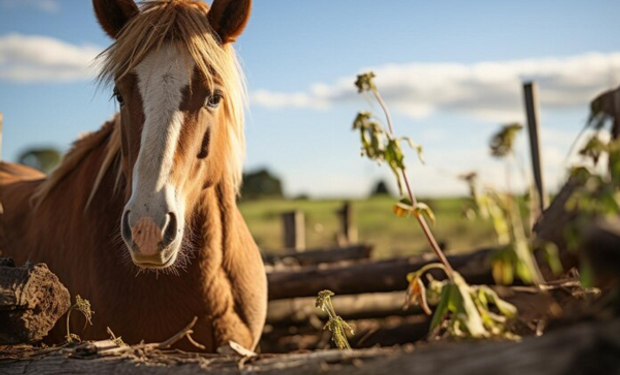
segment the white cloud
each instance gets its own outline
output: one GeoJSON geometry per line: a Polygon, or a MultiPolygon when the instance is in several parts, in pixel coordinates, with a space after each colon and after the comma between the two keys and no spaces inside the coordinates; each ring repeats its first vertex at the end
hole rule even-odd
{"type": "MultiPolygon", "coordinates": [[[[427,63],[389,64],[364,70],[373,70],[377,76],[376,82],[386,101],[399,113],[417,119],[426,117],[436,112],[449,112],[465,114],[476,118],[498,122],[519,120],[523,118],[521,85],[524,81],[533,80],[539,83],[541,106],[552,109],[584,106],[601,90],[620,84],[620,53],[590,53],[564,58],[545,58],[497,62],[484,62],[472,64],[448,63],[427,63]]],[[[298,108],[321,109],[360,100],[353,84],[355,76],[342,78],[331,84],[315,84],[307,92],[288,93],[259,90],[252,95],[253,104],[270,108],[298,108]]]]}
{"type": "Polygon", "coordinates": [[[5,9],[10,9],[20,7],[29,7],[34,8],[38,10],[50,13],[55,13],[60,10],[60,6],[58,2],[54,0],[0,0],[0,6],[5,9]]]}
{"type": "Polygon", "coordinates": [[[40,82],[68,82],[93,78],[96,73],[92,64],[94,59],[103,48],[90,45],[75,45],[53,38],[42,36],[28,36],[17,34],[11,34],[0,37],[0,80],[8,81],[33,83],[40,82]]]}

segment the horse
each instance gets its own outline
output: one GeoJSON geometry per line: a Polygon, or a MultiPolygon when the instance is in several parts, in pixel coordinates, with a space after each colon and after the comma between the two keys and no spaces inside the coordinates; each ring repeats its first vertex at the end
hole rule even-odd
{"type": "MultiPolygon", "coordinates": [[[[246,27],[251,10],[251,0],[214,0],[211,6],[194,0],[155,0],[137,4],[132,0],[93,0],[95,13],[101,27],[114,41],[99,57],[100,82],[111,86],[120,111],[97,131],[76,141],[58,168],[48,176],[22,165],[2,163],[0,167],[0,191],[4,212],[1,217],[5,233],[0,243],[3,254],[19,262],[46,263],[73,295],[89,300],[95,313],[92,326],[84,327],[84,321],[71,316],[71,331],[86,339],[108,338],[107,327],[129,344],[166,341],[197,317],[193,338],[209,353],[233,341],[251,350],[257,346],[266,318],[267,294],[266,274],[260,252],[236,205],[244,156],[243,118],[246,101],[244,78],[232,44],[246,27]]],[[[61,342],[67,334],[62,318],[50,333],[48,342],[61,342]]],[[[180,349],[199,350],[188,342],[176,345],[180,349]]]]}

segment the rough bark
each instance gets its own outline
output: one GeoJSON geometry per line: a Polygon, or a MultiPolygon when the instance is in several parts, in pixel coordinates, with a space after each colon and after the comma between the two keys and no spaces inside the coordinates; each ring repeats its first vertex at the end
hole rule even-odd
{"type": "MultiPolygon", "coordinates": [[[[433,255],[428,255],[382,261],[378,261],[342,266],[337,265],[325,267],[305,267],[294,270],[275,271],[268,274],[269,290],[269,299],[274,300],[291,298],[316,296],[319,291],[329,289],[338,295],[383,292],[389,292],[397,290],[405,290],[407,286],[406,275],[429,263],[437,262],[433,255]]],[[[484,249],[472,253],[449,256],[448,258],[453,267],[465,277],[469,283],[493,283],[490,269],[489,256],[493,249],[484,249]]],[[[440,272],[431,271],[434,277],[441,279],[445,276],[440,272]]]]}
{"type": "Polygon", "coordinates": [[[22,267],[16,268],[12,260],[5,258],[0,260],[0,344],[15,344],[39,341],[51,330],[59,318],[66,313],[70,306],[70,294],[54,274],[49,270],[45,264],[27,264],[22,267]]]}
{"type": "Polygon", "coordinates": [[[620,370],[620,320],[584,323],[547,334],[540,338],[525,338],[522,343],[506,342],[478,342],[436,343],[416,348],[412,346],[387,349],[372,349],[348,351],[324,351],[279,355],[261,355],[250,358],[204,355],[155,350],[149,351],[142,350],[138,347],[119,349],[109,344],[98,346],[91,343],[74,349],[66,348],[40,356],[28,357],[18,353],[12,357],[22,360],[0,359],[0,369],[7,374],[116,374],[291,374],[302,375],[319,373],[328,375],[406,374],[427,375],[450,374],[458,375],[473,374],[539,375],[570,374],[618,374],[620,370]]]}
{"type": "Polygon", "coordinates": [[[565,250],[567,246],[565,235],[565,230],[568,226],[575,218],[575,214],[566,211],[566,204],[570,198],[579,186],[579,182],[577,178],[571,177],[560,190],[547,209],[542,214],[534,226],[533,231],[539,239],[557,244],[558,249],[565,250]]]}
{"type": "Polygon", "coordinates": [[[589,263],[595,271],[593,273],[595,280],[593,280],[597,286],[607,287],[620,285],[620,218],[601,218],[593,223],[586,231],[583,242],[581,245],[581,252],[582,256],[586,257],[589,263]]]}

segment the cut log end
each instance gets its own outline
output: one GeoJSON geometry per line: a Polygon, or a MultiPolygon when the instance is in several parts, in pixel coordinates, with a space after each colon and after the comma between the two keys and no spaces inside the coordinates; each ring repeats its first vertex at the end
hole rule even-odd
{"type": "Polygon", "coordinates": [[[70,307],[70,295],[68,290],[48,268],[45,264],[27,264],[22,267],[15,267],[11,260],[1,259],[0,264],[0,344],[8,345],[35,342],[43,339],[70,307]]]}

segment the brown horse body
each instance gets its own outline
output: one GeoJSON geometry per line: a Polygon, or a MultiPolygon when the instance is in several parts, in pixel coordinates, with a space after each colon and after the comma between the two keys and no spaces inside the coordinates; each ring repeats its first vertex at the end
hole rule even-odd
{"type": "MultiPolygon", "coordinates": [[[[0,191],[4,208],[3,222],[5,235],[0,244],[4,256],[12,257],[18,262],[45,262],[74,295],[78,294],[90,301],[95,312],[93,324],[83,331],[83,320],[71,318],[72,331],[87,339],[104,339],[108,326],[128,343],[159,342],[170,337],[198,316],[194,338],[211,352],[231,339],[249,349],[255,347],[262,331],[266,312],[266,278],[260,254],[236,205],[237,188],[227,169],[210,167],[223,160],[226,153],[218,154],[217,148],[226,149],[227,130],[222,125],[226,115],[197,109],[192,113],[190,97],[181,109],[185,117],[194,119],[185,124],[179,140],[186,143],[179,146],[174,158],[178,165],[172,167],[171,184],[184,199],[182,245],[171,250],[160,244],[163,251],[175,251],[176,268],[143,268],[133,257],[143,251],[129,239],[120,236],[121,221],[130,195],[137,194],[132,187],[132,175],[140,142],[140,124],[147,124],[142,107],[125,105],[115,119],[105,124],[101,130],[76,142],[60,167],[49,177],[23,166],[3,163],[0,172],[0,191]],[[205,128],[196,126],[204,116],[212,116],[214,124],[206,126],[211,154],[195,159],[202,142],[189,145],[192,129],[203,132],[205,128]],[[188,150],[194,155],[183,158],[180,150],[188,150]],[[198,177],[209,174],[204,181],[198,177]],[[187,181],[198,180],[193,186],[187,181]]],[[[53,330],[49,342],[61,342],[66,334],[63,319],[53,330]]],[[[127,91],[132,78],[120,83],[127,91]]],[[[180,347],[196,350],[185,342],[180,347]]],[[[190,1],[176,0],[182,6],[190,1]]]]}

